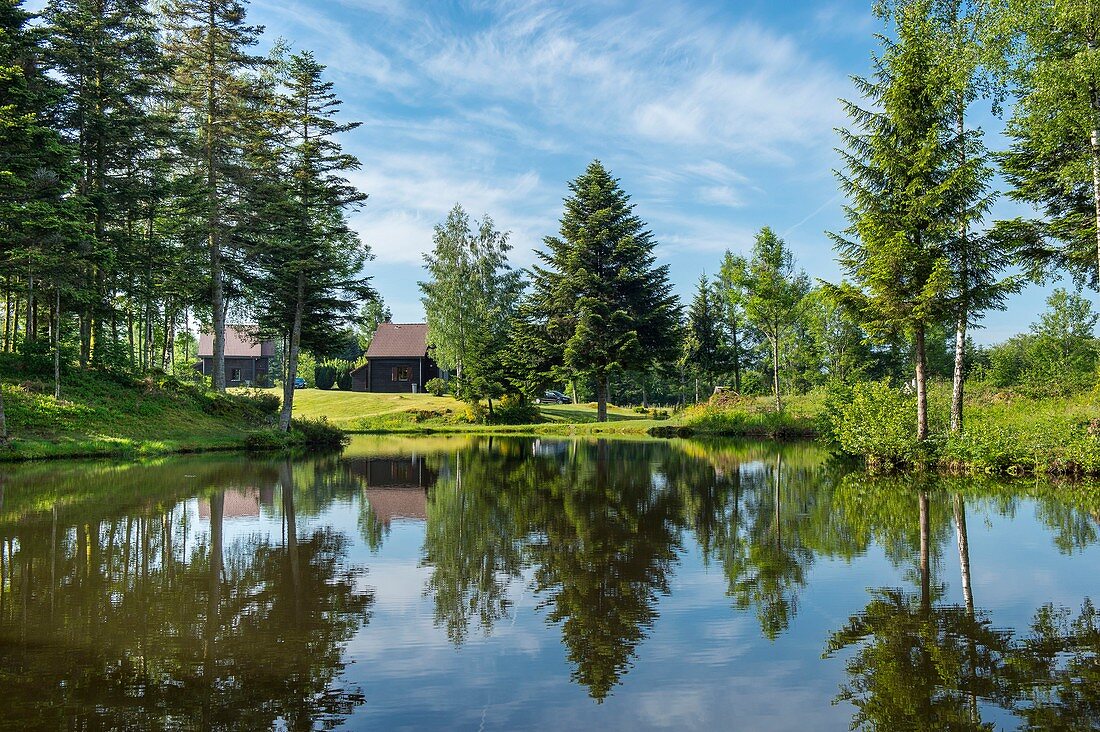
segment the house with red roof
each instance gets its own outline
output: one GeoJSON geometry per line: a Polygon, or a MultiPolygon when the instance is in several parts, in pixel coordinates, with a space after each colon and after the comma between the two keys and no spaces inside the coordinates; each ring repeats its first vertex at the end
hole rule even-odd
{"type": "MultiPolygon", "coordinates": [[[[261,385],[269,382],[270,364],[275,352],[275,341],[260,339],[254,332],[256,326],[246,325],[227,325],[225,329],[225,377],[227,386],[261,385]]],[[[213,332],[200,333],[197,356],[202,360],[195,367],[205,376],[211,376],[213,372],[213,332]]]]}
{"type": "Polygon", "coordinates": [[[427,352],[427,324],[385,323],[380,324],[365,355],[366,363],[351,371],[353,391],[360,391],[398,393],[403,392],[411,393],[424,391],[424,385],[429,379],[440,377],[440,371],[427,352]]]}

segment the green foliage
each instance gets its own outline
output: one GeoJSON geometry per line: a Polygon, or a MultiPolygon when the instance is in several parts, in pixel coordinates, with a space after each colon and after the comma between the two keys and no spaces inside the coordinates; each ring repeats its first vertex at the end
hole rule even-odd
{"type": "Polygon", "coordinates": [[[890,469],[910,465],[921,460],[925,454],[914,433],[916,409],[915,398],[883,382],[866,382],[849,386],[838,384],[832,387],[819,422],[822,436],[842,453],[865,458],[871,469],[890,469]]]}
{"type": "Polygon", "coordinates": [[[439,397],[443,396],[447,391],[447,382],[440,378],[436,377],[429,380],[424,384],[425,391],[439,397]]]}
{"type": "Polygon", "coordinates": [[[495,424],[506,424],[510,425],[534,423],[540,421],[540,413],[538,407],[522,395],[506,395],[494,404],[491,422],[495,424]]]}
{"type": "Polygon", "coordinates": [[[327,364],[315,366],[314,375],[315,384],[317,389],[326,390],[332,389],[337,380],[337,371],[335,366],[327,364]]]}
{"type": "Polygon", "coordinates": [[[523,286],[521,275],[509,266],[506,256],[511,249],[507,233],[497,231],[491,218],[486,215],[473,232],[469,217],[461,206],[456,204],[443,222],[435,227],[433,251],[425,255],[425,266],[430,279],[419,283],[428,326],[428,344],[439,367],[455,373],[454,393],[460,399],[471,402],[496,398],[514,389],[504,361],[509,332],[523,286]]]}
{"type": "Polygon", "coordinates": [[[1093,312],[1090,300],[1058,288],[1047,300],[1048,308],[1031,327],[1031,332],[1019,335],[988,350],[989,363],[988,376],[991,383],[1002,388],[1011,387],[1031,395],[1067,395],[1091,388],[1096,383],[1100,344],[1094,333],[1100,314],[1093,312]]]}
{"type": "Polygon", "coordinates": [[[353,386],[353,379],[349,368],[341,369],[336,379],[336,386],[342,391],[351,391],[353,386]]]}
{"type": "MultiPolygon", "coordinates": [[[[531,372],[565,380],[585,378],[596,382],[600,420],[606,420],[606,381],[614,371],[647,371],[653,364],[671,361],[677,352],[678,303],[668,281],[668,266],[656,266],[654,252],[656,242],[616,179],[597,161],[591,162],[584,173],[569,184],[570,197],[566,198],[558,235],[545,238],[546,252],[536,252],[542,263],[532,269],[532,291],[522,307],[512,352],[531,372]]],[[[532,392],[544,384],[531,383],[532,392]]]]}

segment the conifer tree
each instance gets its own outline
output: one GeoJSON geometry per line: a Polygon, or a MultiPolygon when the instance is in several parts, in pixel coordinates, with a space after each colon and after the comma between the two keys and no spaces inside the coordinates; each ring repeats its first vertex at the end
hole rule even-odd
{"type": "Polygon", "coordinates": [[[725,331],[725,336],[729,349],[729,364],[733,371],[735,392],[742,393],[742,371],[746,353],[752,350],[754,343],[744,313],[744,302],[747,295],[745,284],[747,268],[747,262],[743,256],[734,254],[727,249],[723,258],[715,285],[715,292],[725,331]]]}
{"type": "Polygon", "coordinates": [[[767,226],[756,235],[751,257],[747,264],[744,286],[747,294],[744,300],[745,318],[764,335],[770,346],[772,366],[772,389],[776,412],[782,411],[780,368],[781,352],[784,338],[800,317],[802,302],[809,291],[809,280],[804,273],[796,270],[793,255],[782,240],[767,226]]]}
{"type": "Polygon", "coordinates": [[[556,368],[558,374],[590,378],[596,383],[598,422],[607,420],[608,378],[614,370],[643,371],[654,364],[675,360],[679,305],[668,281],[668,266],[655,264],[653,235],[635,212],[627,194],[599,161],[593,161],[583,174],[569,184],[570,196],[566,198],[558,236],[545,237],[547,251],[537,253],[542,263],[532,268],[532,291],[523,308],[516,347],[542,368],[556,368]]]}
{"type": "Polygon", "coordinates": [[[720,315],[714,286],[704,273],[698,281],[695,294],[687,312],[687,318],[685,326],[683,360],[685,367],[691,369],[696,375],[696,402],[700,399],[699,384],[701,378],[713,392],[715,378],[723,364],[724,346],[722,335],[720,315]]]}
{"type": "Polygon", "coordinates": [[[128,255],[144,226],[133,226],[146,191],[142,158],[159,145],[158,137],[164,128],[152,113],[166,68],[158,47],[155,23],[143,0],[51,0],[45,14],[48,25],[50,57],[65,91],[61,122],[78,155],[79,178],[76,192],[82,199],[87,232],[80,255],[80,363],[93,359],[92,344],[105,345],[103,327],[111,309],[108,291],[119,282],[132,282],[132,272],[119,273],[119,266],[127,263],[128,255]]]}
{"type": "Polygon", "coordinates": [[[926,334],[929,325],[949,316],[948,300],[953,282],[948,243],[955,233],[960,195],[954,174],[958,158],[953,131],[955,109],[950,62],[939,50],[929,1],[907,3],[896,10],[897,41],[882,40],[885,50],[875,61],[874,79],[854,79],[857,87],[872,106],[868,109],[847,101],[845,107],[857,129],[839,131],[847,150],[841,151],[847,170],[837,175],[850,202],[845,208],[851,225],[843,234],[833,234],[841,266],[852,282],[826,288],[859,315],[863,326],[879,337],[901,332],[912,337],[917,401],[917,438],[923,440],[928,436],[926,334]]]}
{"type": "Polygon", "coordinates": [[[213,387],[220,392],[225,390],[224,344],[228,304],[226,275],[228,250],[242,237],[237,225],[235,206],[241,199],[239,186],[234,185],[241,158],[242,115],[250,89],[247,73],[262,66],[263,58],[248,53],[247,49],[256,44],[262,28],[245,24],[245,2],[241,0],[168,0],[164,15],[166,19],[166,53],[174,65],[174,92],[184,123],[191,133],[184,151],[191,165],[194,188],[192,193],[196,222],[192,232],[206,249],[209,269],[209,297],[213,335],[213,387]]]}
{"type": "Polygon", "coordinates": [[[249,278],[260,332],[282,336],[288,348],[279,428],[288,431],[293,410],[294,384],[302,347],[322,357],[341,345],[335,336],[353,322],[359,303],[376,295],[361,271],[370,251],[348,227],[345,211],[362,203],[367,198],[344,177],[361,165],[355,157],[343,151],[337,137],[357,127],[359,123],[340,123],[335,118],[341,103],[334,93],[332,83],[323,79],[324,67],[307,51],[279,62],[278,88],[271,95],[272,113],[253,129],[263,139],[250,142],[251,162],[258,171],[249,184],[249,206],[254,210],[249,278]]]}

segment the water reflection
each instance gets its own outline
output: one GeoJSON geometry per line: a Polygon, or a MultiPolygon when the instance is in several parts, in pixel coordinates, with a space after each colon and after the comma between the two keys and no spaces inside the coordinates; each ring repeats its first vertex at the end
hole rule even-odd
{"type": "MultiPolygon", "coordinates": [[[[548,660],[534,674],[567,676],[602,708],[630,685],[629,677],[667,644],[669,627],[686,636],[679,648],[687,658],[705,642],[707,628],[746,620],[754,630],[738,642],[761,651],[710,669],[715,678],[770,675],[770,655],[803,642],[798,684],[822,675],[836,682],[802,711],[805,724],[839,701],[856,729],[1094,728],[1100,722],[1100,628],[1087,592],[1006,612],[1004,602],[985,603],[974,578],[984,572],[1011,576],[1012,561],[1039,575],[1058,557],[1077,563],[1096,548],[1098,503],[1090,492],[1037,483],[1009,485],[977,479],[872,478],[834,466],[814,446],[748,443],[525,440],[487,438],[418,440],[362,439],[346,453],[297,459],[189,458],[142,465],[78,464],[5,468],[0,473],[0,665],[5,692],[0,727],[307,729],[382,715],[387,685],[401,680],[397,665],[374,664],[367,676],[349,666],[349,648],[367,643],[382,600],[414,581],[440,639],[470,660],[489,652],[484,640],[511,636],[516,622],[560,651],[567,675],[548,660]],[[1015,555],[972,570],[970,530],[976,515],[980,533],[997,523],[1042,534],[1043,556],[1015,555]],[[411,538],[419,549],[411,565],[386,563],[411,538]],[[686,619],[684,602],[707,613],[699,629],[686,619]],[[717,590],[678,599],[683,583],[717,590]],[[827,595],[814,594],[823,577],[839,589],[827,595]]],[[[393,618],[387,659],[430,651],[433,641],[402,642],[392,631],[403,621],[393,618]]],[[[513,676],[481,670],[480,685],[513,689],[513,676]]],[[[439,681],[434,693],[457,706],[467,700],[439,681]]],[[[372,718],[395,725],[416,718],[411,708],[402,715],[372,718]]],[[[668,671],[687,672],[687,659],[677,659],[668,671]]],[[[715,697],[714,708],[728,710],[729,699],[715,697]]],[[[764,691],[784,700],[785,686],[764,691]]]]}

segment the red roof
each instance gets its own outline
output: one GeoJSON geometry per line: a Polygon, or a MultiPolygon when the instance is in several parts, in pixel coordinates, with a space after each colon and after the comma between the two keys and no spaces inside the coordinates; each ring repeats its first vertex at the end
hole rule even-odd
{"type": "Polygon", "coordinates": [[[366,353],[366,357],[410,357],[417,358],[424,357],[427,352],[427,324],[399,324],[386,322],[379,325],[377,330],[366,353]]]}
{"type": "MultiPolygon", "coordinates": [[[[225,357],[257,357],[274,355],[274,341],[258,341],[251,331],[256,326],[246,325],[227,325],[225,331],[225,357]]],[[[197,355],[201,357],[213,357],[213,333],[202,332],[200,335],[197,355]]]]}

